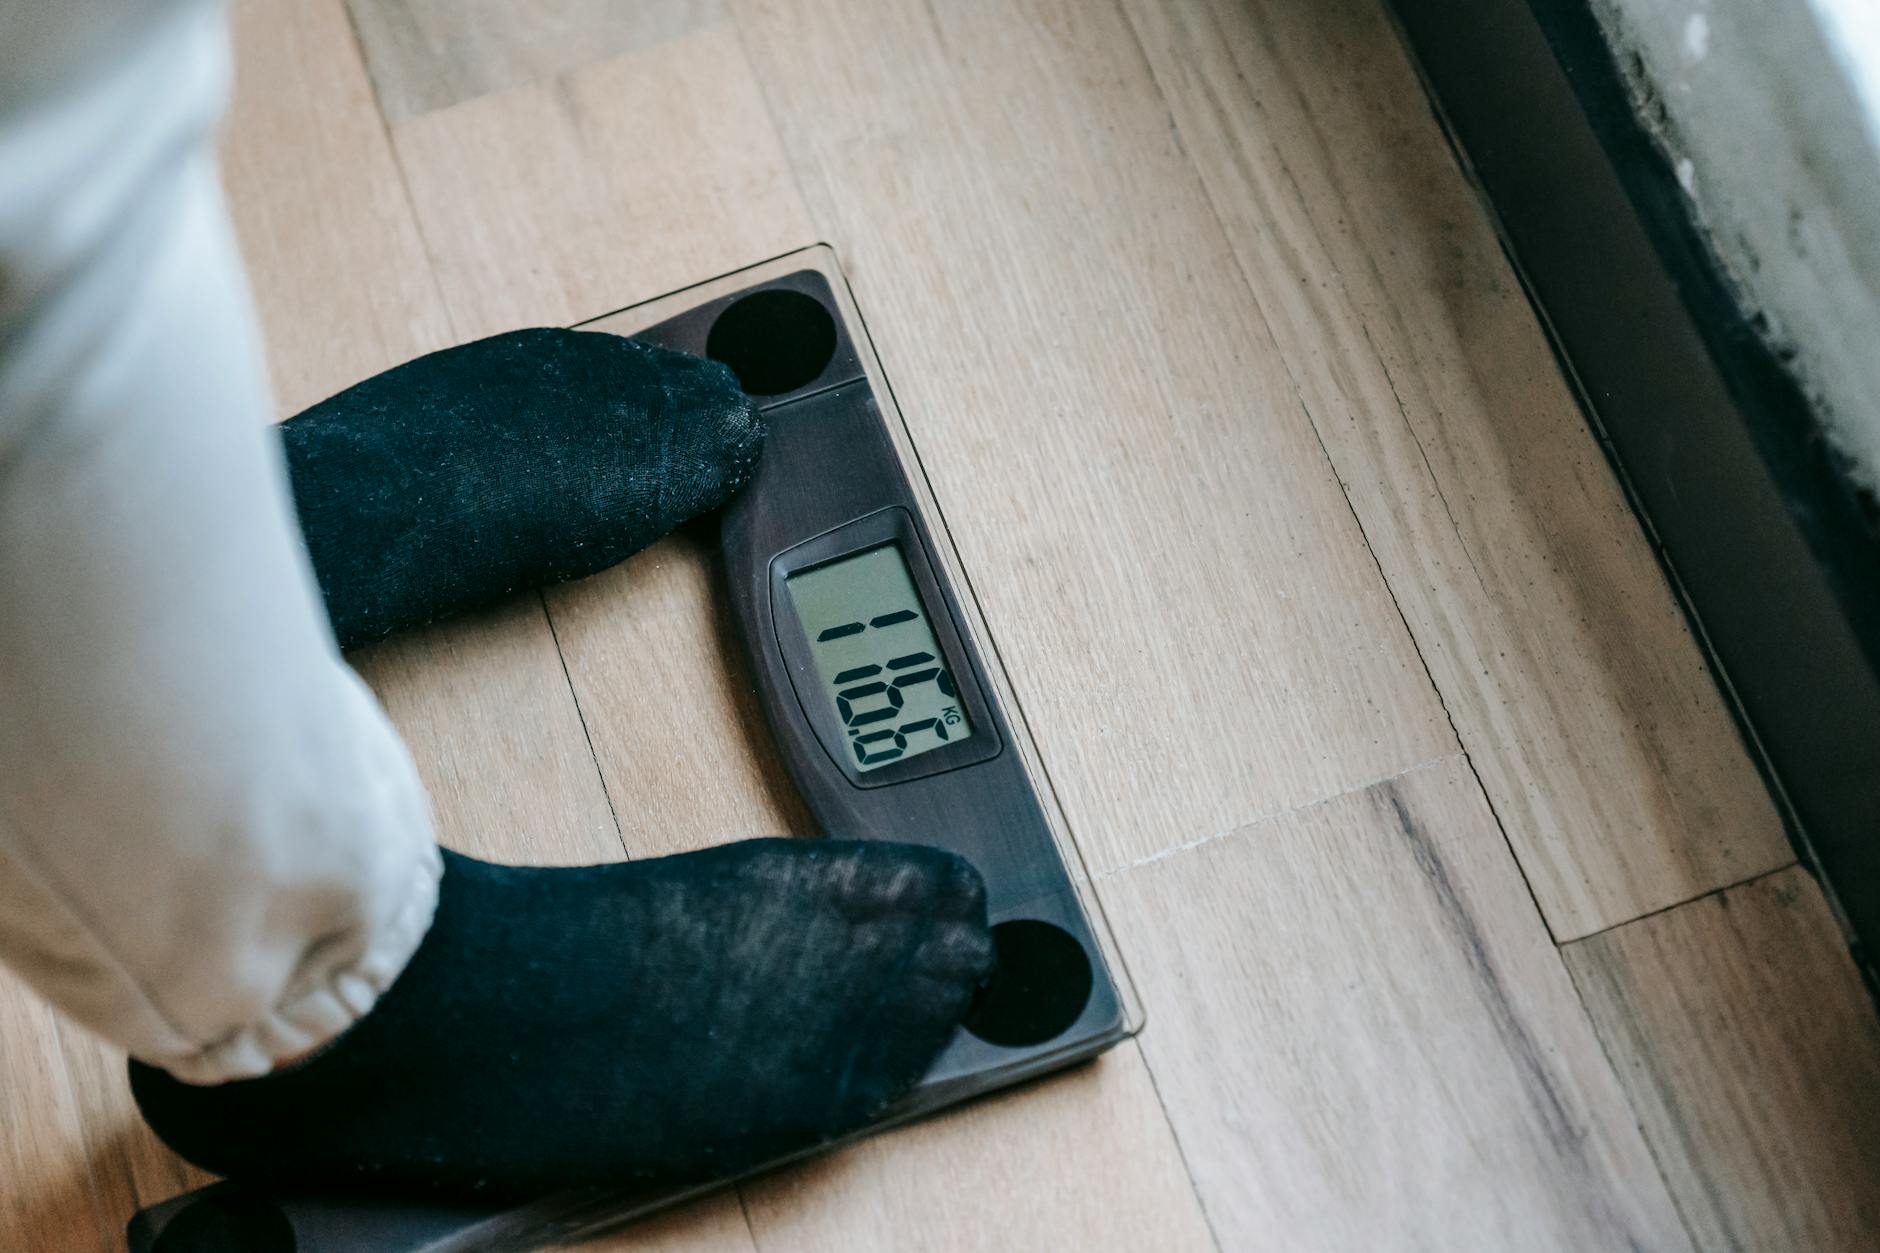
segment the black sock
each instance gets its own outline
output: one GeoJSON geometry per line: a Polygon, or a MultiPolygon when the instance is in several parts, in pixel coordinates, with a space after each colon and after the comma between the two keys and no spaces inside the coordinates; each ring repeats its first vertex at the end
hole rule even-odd
{"type": "MultiPolygon", "coordinates": [[[[991,961],[982,885],[966,862],[936,850],[896,844],[760,841],[659,860],[579,869],[502,868],[448,853],[436,921],[411,963],[368,1015],[321,1053],[264,1078],[199,1088],[133,1063],[132,1089],[149,1122],[179,1153],[235,1178],[509,1196],[581,1184],[702,1181],[730,1174],[865,1125],[912,1086],[950,1035],[991,961]]],[[[297,507],[337,636],[349,647],[522,588],[599,571],[726,499],[750,477],[762,439],[761,420],[721,366],[607,335],[533,329],[422,357],[357,385],[281,426],[297,507]]]]}
{"type": "Polygon", "coordinates": [[[719,506],[751,477],[762,442],[762,420],[723,365],[606,334],[537,329],[512,332],[424,356],[364,381],[281,424],[298,516],[340,645],[349,648],[529,587],[581,577],[616,564],[689,518],[719,506]]]}
{"type": "Polygon", "coordinates": [[[132,1064],[133,1093],[153,1129],[184,1157],[231,1177],[319,1186],[382,1186],[501,1197],[599,1183],[682,1183],[720,1178],[863,1126],[910,1088],[949,1036],[991,961],[982,883],[965,861],[939,850],[887,843],[762,840],[639,863],[568,869],[501,868],[449,853],[436,922],[408,968],[366,1017],[319,1054],[268,1077],[209,1087],[188,1086],[155,1069],[132,1064]]]}

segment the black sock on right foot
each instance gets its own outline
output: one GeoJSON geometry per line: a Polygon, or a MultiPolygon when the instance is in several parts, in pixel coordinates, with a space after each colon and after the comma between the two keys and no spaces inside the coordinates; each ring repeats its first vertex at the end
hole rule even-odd
{"type": "Polygon", "coordinates": [[[412,962],[369,1014],[328,1047],[295,1066],[262,1078],[199,1088],[133,1062],[132,1090],[151,1127],[185,1158],[237,1179],[336,1187],[380,1186],[471,1195],[518,1196],[589,1184],[680,1184],[720,1179],[866,1126],[912,1088],[953,1033],[992,962],[982,881],[966,861],[938,849],[882,842],[758,840],[663,859],[581,868],[504,868],[448,853],[436,920],[412,962]]]}

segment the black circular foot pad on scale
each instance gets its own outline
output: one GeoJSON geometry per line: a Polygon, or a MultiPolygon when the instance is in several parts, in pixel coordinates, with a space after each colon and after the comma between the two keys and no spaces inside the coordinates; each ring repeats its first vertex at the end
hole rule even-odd
{"type": "Polygon", "coordinates": [[[1090,959],[1077,939],[1059,927],[1043,921],[1020,919],[997,924],[992,930],[997,964],[995,974],[964,1022],[969,1032],[990,1043],[1010,1047],[1022,1047],[1044,1043],[1067,1031],[1082,1013],[1094,986],[1090,959]]]}

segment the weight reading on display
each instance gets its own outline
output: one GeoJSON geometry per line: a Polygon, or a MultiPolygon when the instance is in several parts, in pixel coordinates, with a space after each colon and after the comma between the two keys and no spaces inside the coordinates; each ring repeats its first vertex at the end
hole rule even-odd
{"type": "Polygon", "coordinates": [[[973,730],[898,545],[890,542],[789,577],[785,583],[808,638],[821,683],[845,730],[857,769],[864,772],[972,737],[973,730]]]}

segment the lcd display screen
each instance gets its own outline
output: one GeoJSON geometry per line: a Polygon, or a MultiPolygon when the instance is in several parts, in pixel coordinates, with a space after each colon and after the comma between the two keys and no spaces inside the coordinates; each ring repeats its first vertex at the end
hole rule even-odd
{"type": "Polygon", "coordinates": [[[973,731],[898,544],[891,542],[787,578],[786,586],[808,640],[825,695],[845,729],[849,750],[858,770],[864,772],[972,737],[973,731]]]}

